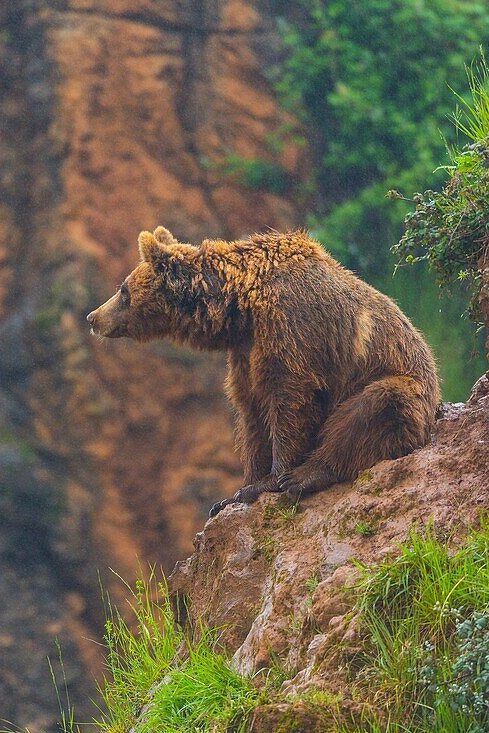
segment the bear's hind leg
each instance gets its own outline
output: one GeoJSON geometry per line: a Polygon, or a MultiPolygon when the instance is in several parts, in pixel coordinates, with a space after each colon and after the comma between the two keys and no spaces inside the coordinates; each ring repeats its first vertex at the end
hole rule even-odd
{"type": "Polygon", "coordinates": [[[385,377],[368,385],[360,392],[339,405],[327,419],[321,431],[319,446],[314,450],[303,464],[279,477],[278,484],[292,498],[320,491],[337,482],[354,480],[360,471],[367,469],[382,460],[400,457],[427,443],[434,414],[434,406],[419,382],[410,377],[385,377]]]}

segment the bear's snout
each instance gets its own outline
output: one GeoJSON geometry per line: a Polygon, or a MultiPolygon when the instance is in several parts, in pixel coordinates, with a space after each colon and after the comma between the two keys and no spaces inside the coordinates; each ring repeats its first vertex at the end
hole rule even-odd
{"type": "Polygon", "coordinates": [[[97,310],[94,310],[89,313],[86,317],[87,322],[90,326],[90,332],[93,336],[97,334],[97,327],[96,322],[97,314],[97,310]]]}
{"type": "Polygon", "coordinates": [[[119,338],[124,336],[128,336],[128,331],[127,324],[121,314],[114,306],[114,301],[118,295],[112,297],[109,301],[88,314],[86,318],[90,326],[90,330],[93,335],[109,338],[119,338]]]}
{"type": "Polygon", "coordinates": [[[99,309],[95,309],[89,313],[86,317],[87,322],[90,326],[90,333],[93,335],[105,335],[101,332],[104,330],[103,325],[103,319],[100,318],[100,314],[99,309]]]}

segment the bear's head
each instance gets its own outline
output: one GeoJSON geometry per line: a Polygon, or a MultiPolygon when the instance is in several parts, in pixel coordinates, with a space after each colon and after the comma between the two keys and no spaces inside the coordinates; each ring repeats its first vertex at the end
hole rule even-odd
{"type": "Polygon", "coordinates": [[[111,298],[87,316],[93,334],[111,338],[128,337],[141,341],[172,335],[182,327],[191,309],[190,304],[192,285],[198,277],[198,272],[195,265],[198,249],[192,245],[179,243],[165,227],[159,227],[152,233],[143,231],[138,238],[141,262],[129,275],[111,298]]]}

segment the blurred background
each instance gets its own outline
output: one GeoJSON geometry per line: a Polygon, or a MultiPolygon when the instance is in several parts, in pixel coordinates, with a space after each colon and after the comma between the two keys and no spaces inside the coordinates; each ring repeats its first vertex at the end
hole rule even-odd
{"type": "Polygon", "coordinates": [[[465,68],[489,39],[489,7],[485,2],[450,0],[11,0],[0,4],[0,718],[36,733],[54,731],[59,712],[46,658],[49,654],[59,676],[55,638],[62,647],[67,687],[79,720],[89,720],[96,691],[93,677],[102,674],[99,646],[104,631],[99,581],[118,599],[124,595],[110,567],[131,581],[139,564],[161,564],[166,571],[192,551],[192,536],[202,527],[212,502],[240,487],[240,469],[233,451],[232,416],[223,396],[224,356],[193,353],[167,343],[141,344],[90,339],[84,315],[112,294],[137,260],[136,234],[162,223],[182,240],[197,243],[205,237],[237,238],[265,228],[307,227],[346,265],[395,299],[424,332],[436,352],[444,382],[444,399],[463,400],[484,366],[476,330],[463,315],[468,300],[460,288],[441,298],[431,276],[421,267],[397,270],[389,248],[398,241],[409,202],[384,198],[388,189],[398,189],[409,198],[415,191],[441,187],[447,174],[436,167],[447,162],[445,147],[456,140],[449,114],[467,87],[465,68]]]}

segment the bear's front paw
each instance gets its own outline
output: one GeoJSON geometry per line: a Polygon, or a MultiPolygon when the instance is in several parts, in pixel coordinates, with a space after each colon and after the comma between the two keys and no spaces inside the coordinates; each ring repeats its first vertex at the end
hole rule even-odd
{"type": "Polygon", "coordinates": [[[234,502],[239,503],[244,503],[248,504],[253,503],[257,499],[261,492],[259,487],[255,484],[251,484],[244,487],[237,492],[233,498],[234,502]]]}
{"type": "Polygon", "coordinates": [[[338,480],[336,476],[328,468],[322,471],[314,472],[308,471],[305,467],[301,466],[292,470],[285,472],[278,477],[278,485],[283,492],[293,501],[298,501],[304,495],[315,493],[324,490],[338,480]]]}
{"type": "Polygon", "coordinates": [[[267,492],[276,492],[280,491],[277,483],[277,479],[275,475],[270,475],[254,483],[246,486],[236,492],[234,496],[215,503],[211,508],[209,512],[209,517],[215,517],[223,508],[229,504],[240,503],[250,504],[255,502],[262,493],[267,492]]]}
{"type": "Polygon", "coordinates": [[[225,506],[234,501],[234,497],[230,499],[225,499],[218,502],[214,503],[209,511],[209,518],[211,518],[217,515],[225,506]]]}
{"type": "Polygon", "coordinates": [[[292,471],[281,474],[278,478],[278,485],[281,491],[285,493],[291,500],[296,501],[301,497],[305,489],[303,482],[297,477],[293,471],[292,471]]]}
{"type": "Polygon", "coordinates": [[[251,485],[241,489],[232,496],[215,503],[211,508],[209,512],[209,517],[214,517],[226,506],[230,504],[241,503],[252,503],[257,498],[253,491],[249,490],[255,488],[251,485]]]}
{"type": "Polygon", "coordinates": [[[235,494],[234,501],[250,504],[256,501],[261,494],[269,492],[274,493],[279,492],[280,490],[277,483],[277,478],[275,474],[271,474],[254,483],[247,485],[241,489],[235,494]]]}

